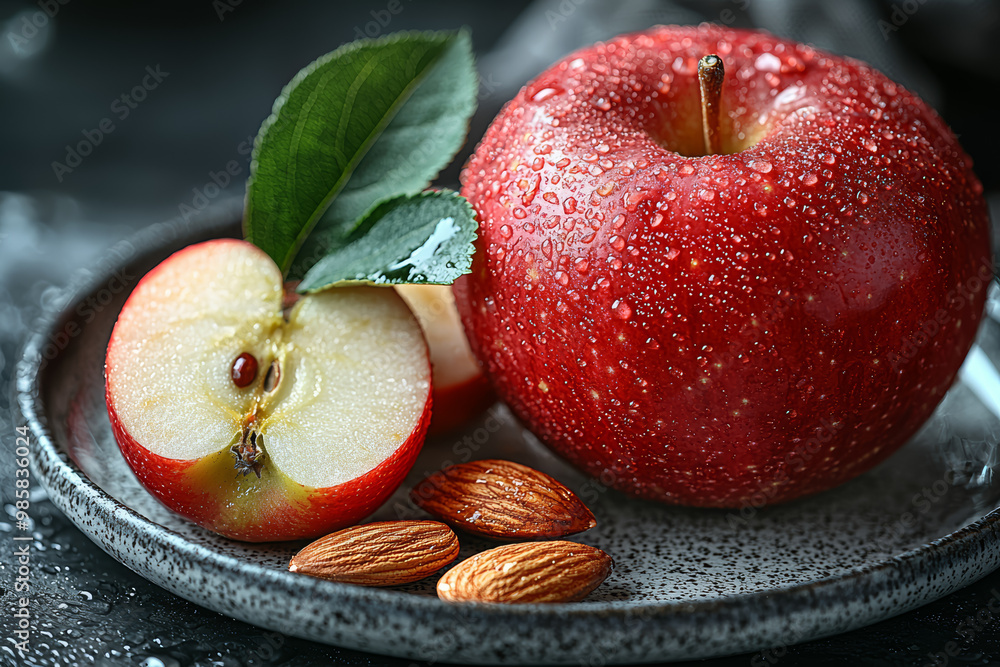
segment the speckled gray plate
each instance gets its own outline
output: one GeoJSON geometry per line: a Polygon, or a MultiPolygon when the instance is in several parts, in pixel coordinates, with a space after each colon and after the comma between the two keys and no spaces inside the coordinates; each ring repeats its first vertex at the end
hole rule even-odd
{"type": "MultiPolygon", "coordinates": [[[[78,527],[115,558],[153,582],[205,607],[279,632],[361,650],[427,660],[496,663],[613,663],[693,658],[764,649],[845,631],[906,611],[962,587],[1000,566],[999,484],[993,482],[995,417],[961,384],[955,386],[933,422],[916,439],[880,467],[834,491],[783,506],[733,512],[676,508],[631,500],[582,477],[546,451],[499,406],[464,432],[428,442],[404,489],[446,462],[488,457],[512,458],[548,471],[577,491],[598,517],[599,526],[578,538],[613,555],[617,568],[605,584],[583,602],[568,605],[452,606],[435,599],[434,579],[394,590],[366,589],[289,574],[284,568],[296,544],[249,545],[230,541],[198,528],[160,506],[134,479],[113,441],[104,404],[103,360],[107,341],[122,303],[139,277],[177,248],[209,237],[238,234],[237,211],[230,207],[190,224],[177,222],[156,226],[115,248],[103,264],[76,282],[37,328],[18,370],[19,403],[32,430],[32,466],[53,500],[78,527]]],[[[376,514],[377,518],[418,517],[400,491],[376,514]]],[[[989,325],[979,340],[990,356],[999,347],[989,325]]],[[[462,557],[487,545],[462,537],[462,557]]]]}

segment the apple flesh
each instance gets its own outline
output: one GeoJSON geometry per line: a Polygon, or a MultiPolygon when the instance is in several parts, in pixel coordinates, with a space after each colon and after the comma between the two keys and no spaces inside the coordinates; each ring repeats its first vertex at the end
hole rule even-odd
{"type": "Polygon", "coordinates": [[[469,346],[455,304],[450,285],[396,285],[397,290],[417,317],[426,338],[430,352],[433,382],[433,412],[429,429],[429,434],[439,434],[458,428],[482,412],[495,402],[496,398],[469,346]]]}
{"type": "Polygon", "coordinates": [[[243,240],[219,239],[187,247],[161,263],[141,280],[124,306],[112,334],[106,361],[106,399],[113,430],[123,455],[143,485],[165,505],[210,530],[243,541],[269,541],[315,537],[352,524],[372,512],[394,491],[411,467],[423,441],[431,414],[431,382],[428,352],[417,321],[394,290],[372,287],[337,288],[299,299],[285,316],[282,308],[284,287],[279,269],[264,252],[243,240]]]}
{"type": "Polygon", "coordinates": [[[499,394],[542,441],[601,481],[633,495],[695,506],[737,507],[783,501],[836,486],[884,460],[923,424],[950,386],[975,337],[992,271],[986,206],[970,160],[941,119],[922,101],[865,64],[759,33],[703,27],[661,27],[590,46],[565,58],[528,84],[496,118],[462,174],[463,191],[482,221],[471,273],[455,283],[456,301],[472,346],[499,394]],[[707,150],[697,63],[717,53],[726,67],[719,100],[716,154],[707,150]]]}

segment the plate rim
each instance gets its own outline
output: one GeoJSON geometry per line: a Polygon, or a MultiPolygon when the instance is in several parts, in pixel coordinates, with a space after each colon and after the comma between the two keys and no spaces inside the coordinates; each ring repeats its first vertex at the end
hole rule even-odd
{"type": "MultiPolygon", "coordinates": [[[[62,319],[71,315],[77,300],[110,279],[119,263],[99,273],[83,268],[58,290],[58,297],[42,308],[39,316],[32,324],[15,371],[16,397],[23,417],[34,437],[29,447],[32,470],[49,493],[49,497],[74,525],[114,558],[147,579],[188,600],[184,594],[136,569],[140,566],[116,554],[81,525],[78,518],[53,488],[61,479],[106,523],[123,522],[134,532],[150,539],[158,546],[205,568],[254,577],[290,591],[310,591],[346,605],[375,603],[390,606],[397,611],[441,616],[457,608],[434,597],[383,589],[367,588],[301,576],[256,565],[187,540],[184,536],[145,517],[103,490],[73,461],[58,448],[47,417],[41,390],[44,346],[62,319]]],[[[975,567],[992,548],[1000,547],[1000,505],[957,530],[913,549],[828,577],[772,589],[706,599],[666,601],[593,601],[558,605],[528,604],[504,605],[475,604],[462,606],[493,621],[541,618],[583,622],[641,614],[645,621],[663,621],[712,615],[720,610],[738,613],[757,607],[756,617],[782,615],[778,611],[768,615],[771,604],[762,606],[763,599],[780,596],[779,607],[793,611],[805,602],[811,607],[835,607],[844,600],[844,589],[867,579],[871,598],[894,592],[893,582],[908,576],[915,580],[938,560],[950,561],[949,571],[964,567],[966,573],[939,590],[930,590],[919,600],[882,614],[879,618],[888,618],[949,594],[980,579],[988,572],[975,575],[975,567]]],[[[172,244],[196,234],[222,235],[235,221],[233,215],[243,198],[216,205],[189,219],[176,218],[140,229],[107,250],[107,257],[128,243],[136,251],[130,260],[155,251],[173,249],[172,244]]],[[[876,621],[866,618],[847,628],[797,638],[796,643],[855,629],[876,621]]],[[[233,617],[239,617],[198,600],[190,601],[233,617]]],[[[314,636],[298,635],[316,641],[314,636]]]]}

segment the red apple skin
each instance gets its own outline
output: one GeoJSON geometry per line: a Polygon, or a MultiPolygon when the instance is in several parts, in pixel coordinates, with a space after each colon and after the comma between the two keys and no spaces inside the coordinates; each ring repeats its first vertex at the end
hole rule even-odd
{"type": "Polygon", "coordinates": [[[252,474],[239,476],[233,468],[233,457],[225,446],[216,454],[197,460],[170,459],[153,453],[135,441],[124,429],[115,412],[110,383],[106,388],[108,410],[113,432],[122,454],[142,485],[165,506],[204,527],[230,538],[250,542],[283,541],[317,537],[355,524],[372,513],[399,487],[420,452],[431,417],[431,398],[427,402],[417,427],[392,455],[367,473],[335,487],[319,488],[306,486],[289,479],[271,466],[264,466],[259,480],[252,474]]]}
{"type": "MultiPolygon", "coordinates": [[[[737,507],[785,501],[836,486],[882,461],[914,434],[946,393],[973,342],[992,271],[987,209],[969,159],[941,119],[922,101],[865,64],[759,33],[702,27],[661,27],[598,44],[566,57],[526,86],[496,118],[462,174],[462,194],[472,202],[481,224],[472,271],[455,284],[457,304],[474,351],[500,395],[527,426],[554,450],[604,483],[635,496],[694,506],[737,507]],[[757,143],[737,153],[685,158],[656,141],[697,156],[701,143],[696,63],[711,52],[720,55],[727,69],[722,98],[723,134],[765,128],[757,143]]],[[[741,148],[729,137],[722,150],[741,148]]]]}
{"type": "Polygon", "coordinates": [[[434,385],[434,410],[428,433],[430,435],[439,435],[453,431],[466,424],[473,418],[487,409],[496,402],[496,395],[485,375],[479,374],[461,383],[445,386],[434,385]]]}

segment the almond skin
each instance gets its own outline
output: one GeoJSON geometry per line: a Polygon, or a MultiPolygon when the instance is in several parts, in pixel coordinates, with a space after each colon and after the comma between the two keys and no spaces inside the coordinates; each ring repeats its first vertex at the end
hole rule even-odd
{"type": "Polygon", "coordinates": [[[439,581],[437,587],[438,597],[449,602],[533,603],[549,603],[579,601],[601,584],[611,572],[613,565],[612,559],[603,551],[594,547],[566,541],[549,541],[506,545],[482,552],[462,562],[448,571],[439,581]]]}
{"type": "Polygon", "coordinates": [[[451,466],[428,478],[411,492],[411,498],[417,506],[452,526],[469,533],[501,540],[521,540],[560,537],[588,530],[596,525],[594,515],[570,490],[550,476],[525,465],[506,460],[486,459],[451,466]]]}
{"type": "Polygon", "coordinates": [[[453,561],[459,553],[459,543],[455,534],[447,525],[434,521],[390,521],[359,525],[332,533],[306,546],[293,557],[289,564],[289,571],[345,583],[367,586],[395,586],[420,580],[432,574],[453,561]]]}

